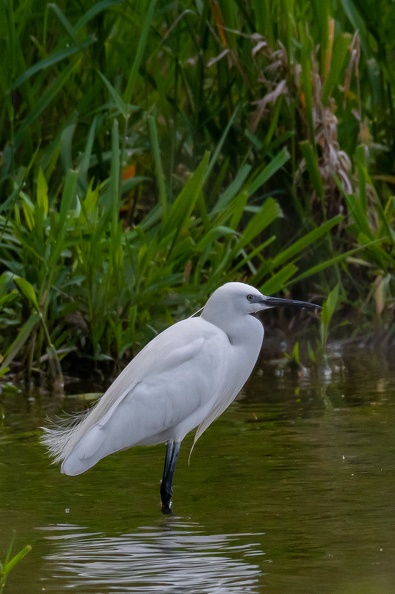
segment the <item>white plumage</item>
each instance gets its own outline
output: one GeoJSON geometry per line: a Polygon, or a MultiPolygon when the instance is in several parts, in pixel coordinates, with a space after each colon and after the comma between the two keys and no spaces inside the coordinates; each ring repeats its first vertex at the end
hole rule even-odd
{"type": "Polygon", "coordinates": [[[69,475],[77,475],[87,470],[108,454],[137,445],[168,444],[161,491],[163,512],[171,513],[171,484],[180,445],[186,434],[198,426],[194,443],[207,428],[233,401],[250,375],[259,354],[264,335],[263,325],[252,315],[258,311],[280,305],[292,305],[299,307],[320,308],[312,304],[266,297],[253,287],[240,283],[228,283],[215,291],[206,304],[199,317],[192,317],[175,324],[154,338],[128,365],[92,409],[67,427],[46,428],[43,440],[56,462],[62,461],[62,472],[69,475]]]}

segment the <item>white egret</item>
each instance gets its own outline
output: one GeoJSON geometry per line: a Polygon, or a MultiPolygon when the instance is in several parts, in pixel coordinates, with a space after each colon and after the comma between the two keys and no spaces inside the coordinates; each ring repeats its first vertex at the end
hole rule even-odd
{"type": "Polygon", "coordinates": [[[109,454],[137,445],[167,444],[163,476],[160,489],[163,513],[171,513],[172,482],[181,443],[188,432],[197,427],[194,444],[211,423],[231,404],[252,372],[260,351],[264,335],[263,324],[254,316],[258,311],[280,306],[287,306],[320,310],[320,306],[305,302],[265,296],[251,286],[237,282],[230,282],[217,289],[208,300],[199,317],[192,317],[176,323],[157,336],[131,361],[92,409],[67,427],[45,428],[43,440],[55,462],[62,461],[61,471],[68,475],[77,475],[86,471],[109,454]]]}

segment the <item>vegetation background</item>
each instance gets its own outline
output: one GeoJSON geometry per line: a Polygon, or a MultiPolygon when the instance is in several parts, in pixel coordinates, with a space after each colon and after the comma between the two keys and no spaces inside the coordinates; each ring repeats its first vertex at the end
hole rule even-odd
{"type": "Polygon", "coordinates": [[[0,374],[23,368],[28,378],[37,369],[60,377],[62,358],[120,361],[138,349],[164,326],[196,309],[217,286],[231,279],[246,280],[266,293],[285,293],[322,302],[330,294],[326,321],[339,301],[358,331],[380,330],[393,339],[395,260],[394,240],[395,40],[395,6],[392,0],[123,0],[71,0],[48,3],[37,0],[4,0],[0,5],[0,148],[0,374]]]}

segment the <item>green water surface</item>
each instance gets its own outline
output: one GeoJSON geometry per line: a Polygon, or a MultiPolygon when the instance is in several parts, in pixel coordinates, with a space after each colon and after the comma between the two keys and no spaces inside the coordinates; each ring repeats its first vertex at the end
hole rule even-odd
{"type": "MultiPolygon", "coordinates": [[[[57,466],[51,465],[38,439],[47,409],[41,398],[30,398],[4,390],[0,398],[4,418],[0,433],[0,556],[1,560],[16,529],[15,551],[29,543],[33,550],[10,574],[5,592],[15,594],[70,591],[80,593],[252,593],[389,594],[395,591],[395,378],[393,360],[375,353],[355,350],[351,355],[336,357],[325,373],[301,375],[284,371],[273,365],[257,368],[240,398],[208,429],[197,444],[188,466],[192,434],[184,441],[174,481],[174,517],[165,517],[160,512],[159,489],[165,447],[136,448],[110,456],[84,475],[72,478],[61,475],[57,466]]],[[[72,401],[59,405],[70,410],[78,405],[72,401]]]]}

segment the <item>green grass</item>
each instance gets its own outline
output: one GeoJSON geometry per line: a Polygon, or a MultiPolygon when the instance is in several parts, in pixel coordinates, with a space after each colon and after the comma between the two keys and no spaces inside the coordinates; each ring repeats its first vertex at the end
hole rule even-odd
{"type": "Polygon", "coordinates": [[[27,545],[17,553],[11,557],[13,544],[15,538],[15,534],[8,549],[5,558],[4,562],[0,562],[0,592],[1,594],[4,590],[9,573],[14,569],[31,550],[32,546],[27,545]]]}
{"type": "Polygon", "coordinates": [[[32,371],[45,369],[55,378],[61,378],[62,359],[73,352],[96,361],[128,357],[170,321],[193,312],[217,286],[231,279],[247,280],[267,293],[291,292],[324,299],[339,284],[338,302],[353,306],[361,320],[387,328],[394,299],[394,169],[392,145],[395,125],[394,107],[393,40],[390,26],[395,20],[390,1],[381,1],[379,10],[370,3],[315,1],[311,2],[218,0],[214,3],[108,0],[81,5],[45,4],[33,0],[20,6],[9,0],[0,5],[0,47],[4,64],[0,76],[0,129],[2,150],[0,161],[0,352],[3,358],[0,373],[19,363],[30,377],[32,371]]]}

